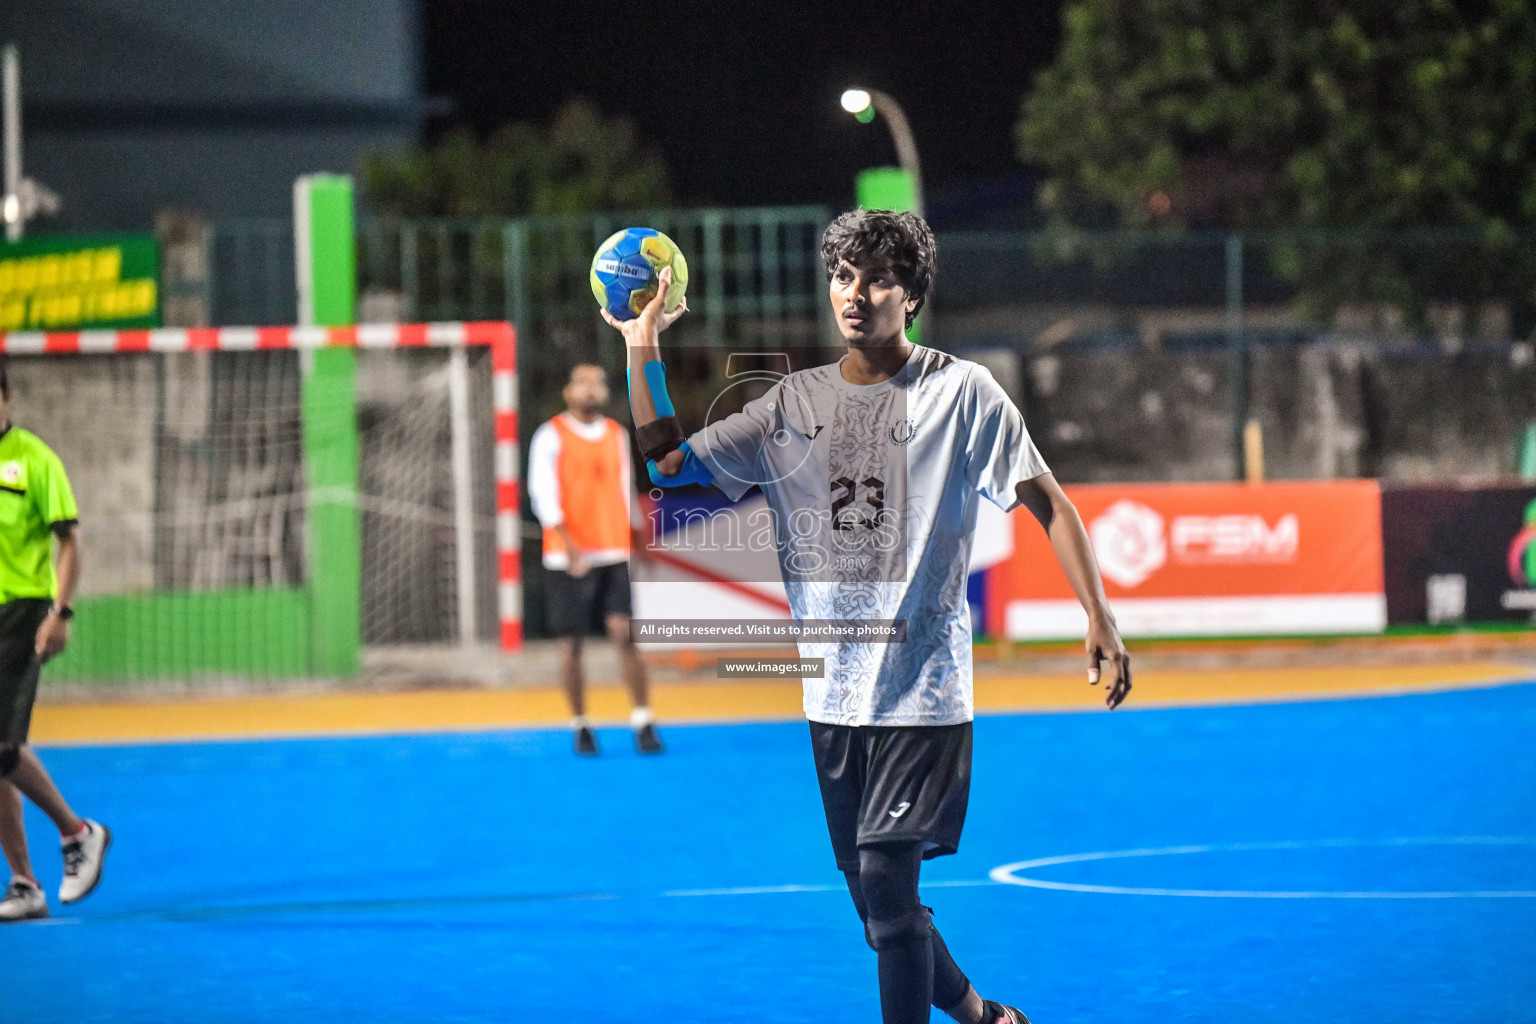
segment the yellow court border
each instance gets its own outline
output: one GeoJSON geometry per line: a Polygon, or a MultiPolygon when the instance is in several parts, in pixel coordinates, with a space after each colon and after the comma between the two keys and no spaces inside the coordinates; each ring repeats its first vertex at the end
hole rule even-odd
{"type": "MultiPolygon", "coordinates": [[[[463,689],[355,693],[313,693],[126,702],[40,704],[34,711],[31,741],[40,746],[84,745],[498,730],[565,725],[570,714],[558,689],[463,689]]],[[[1398,694],[1490,686],[1536,678],[1536,668],[1514,662],[1480,661],[1450,664],[1137,671],[1128,709],[1201,705],[1242,704],[1398,694]]],[[[801,685],[797,681],[660,683],[653,686],[652,705],[662,723],[780,721],[801,718],[801,685]]],[[[1102,710],[1102,689],[1088,685],[1084,674],[978,674],[975,689],[977,712],[1046,712],[1102,710]]],[[[628,704],[621,688],[596,686],[589,694],[589,713],[597,723],[627,721],[628,704]]]]}

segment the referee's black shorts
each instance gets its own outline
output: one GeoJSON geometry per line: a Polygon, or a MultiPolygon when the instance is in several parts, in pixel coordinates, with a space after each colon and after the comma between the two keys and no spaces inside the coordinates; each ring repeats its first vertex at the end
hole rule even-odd
{"type": "Polygon", "coordinates": [[[615,614],[632,616],[631,582],[628,561],[592,568],[580,577],[575,577],[562,570],[548,570],[546,574],[546,620],[551,634],[562,637],[577,637],[604,631],[606,617],[615,614]]]}
{"type": "Polygon", "coordinates": [[[35,652],[36,633],[53,602],[46,598],[18,598],[0,605],[0,745],[21,746],[27,742],[33,707],[36,699],[40,668],[35,652]]]}
{"type": "Polygon", "coordinates": [[[921,842],[925,859],[957,852],[968,804],[972,753],[972,723],[941,726],[846,726],[810,722],[811,739],[828,828],[838,869],[847,872],[859,867],[858,847],[887,842],[921,842]]]}

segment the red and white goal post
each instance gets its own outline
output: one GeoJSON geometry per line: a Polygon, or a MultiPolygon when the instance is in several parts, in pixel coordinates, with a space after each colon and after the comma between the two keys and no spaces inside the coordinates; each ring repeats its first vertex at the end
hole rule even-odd
{"type": "MultiPolygon", "coordinates": [[[[503,650],[517,650],[523,641],[516,337],[508,322],[470,322],[338,327],[297,326],[0,333],[0,348],[12,382],[14,421],[38,434],[62,456],[81,505],[82,537],[87,544],[82,599],[102,601],[101,628],[78,630],[81,639],[136,648],[132,656],[103,648],[81,655],[65,676],[241,674],[239,648],[261,645],[261,637],[196,639],[220,620],[168,595],[220,594],[227,608],[251,592],[313,587],[303,517],[318,503],[356,503],[357,578],[362,636],[394,637],[384,642],[474,641],[490,604],[489,561],[495,559],[495,633],[503,650]],[[316,409],[305,390],[305,352],[347,348],[357,352],[354,494],[317,493],[307,472],[316,409]],[[154,652],[155,630],[183,635],[154,652]],[[161,621],[173,604],[184,621],[161,621]]],[[[280,654],[250,654],[248,660],[289,667],[257,669],[259,675],[293,668],[280,654]]]]}

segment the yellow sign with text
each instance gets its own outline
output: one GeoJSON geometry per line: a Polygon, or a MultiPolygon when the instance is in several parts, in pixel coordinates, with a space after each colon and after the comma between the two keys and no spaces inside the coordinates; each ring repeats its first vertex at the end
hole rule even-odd
{"type": "Polygon", "coordinates": [[[154,327],[159,325],[158,246],[152,235],[123,235],[86,238],[44,238],[0,246],[0,331],[59,331],[89,328],[154,327]]]}

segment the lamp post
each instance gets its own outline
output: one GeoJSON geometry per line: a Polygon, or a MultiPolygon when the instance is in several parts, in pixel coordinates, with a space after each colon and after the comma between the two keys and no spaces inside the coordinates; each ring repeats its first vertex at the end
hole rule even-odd
{"type": "Polygon", "coordinates": [[[841,106],[864,124],[872,121],[876,113],[884,117],[891,131],[901,168],[910,177],[913,196],[913,212],[923,217],[923,207],[920,168],[916,145],[907,119],[901,107],[891,96],[878,90],[853,88],[845,91],[841,98],[841,106]]]}
{"type": "Polygon", "coordinates": [[[0,91],[3,95],[3,112],[0,117],[3,122],[3,210],[0,210],[5,224],[6,240],[14,242],[21,238],[24,221],[21,200],[21,145],[20,122],[19,63],[16,48],[7,44],[0,53],[0,91]]]}
{"type": "Polygon", "coordinates": [[[21,107],[19,57],[15,45],[6,45],[0,51],[0,102],[0,146],[2,151],[0,175],[0,219],[5,225],[5,241],[13,242],[21,239],[25,223],[39,214],[54,214],[60,207],[59,197],[40,183],[23,175],[22,166],[21,107]]]}

